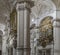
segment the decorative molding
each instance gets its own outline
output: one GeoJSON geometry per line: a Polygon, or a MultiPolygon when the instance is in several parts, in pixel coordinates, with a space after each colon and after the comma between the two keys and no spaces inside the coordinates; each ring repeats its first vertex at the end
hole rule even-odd
{"type": "Polygon", "coordinates": [[[34,6],[33,3],[34,5],[33,1],[22,1],[19,3],[17,3],[17,9],[18,11],[27,9],[28,10],[30,11],[30,8],[34,6]]]}
{"type": "Polygon", "coordinates": [[[53,27],[57,27],[60,28],[59,22],[60,24],[60,19],[58,18],[54,19],[53,19],[52,23],[53,21],[53,27]],[[56,23],[54,23],[55,21],[56,23]],[[59,23],[57,23],[57,22],[58,22],[59,23]]]}
{"type": "Polygon", "coordinates": [[[24,50],[23,47],[22,45],[22,47],[17,47],[17,49],[16,47],[17,51],[24,50]]]}
{"type": "Polygon", "coordinates": [[[58,24],[52,26],[55,27],[60,28],[60,25],[56,25],[58,24]]]}
{"type": "Polygon", "coordinates": [[[26,10],[26,9],[30,11],[30,5],[28,4],[25,5],[24,3],[22,4],[17,5],[17,11],[26,10]]]}
{"type": "Polygon", "coordinates": [[[56,53],[60,53],[60,50],[58,49],[54,49],[55,54],[56,53]]]}
{"type": "Polygon", "coordinates": [[[58,18],[52,20],[54,21],[52,22],[57,21],[55,22],[60,22],[60,19],[58,18]]]}
{"type": "Polygon", "coordinates": [[[23,50],[31,51],[30,50],[32,49],[30,48],[18,47],[17,49],[18,51],[23,50]]]}
{"type": "Polygon", "coordinates": [[[27,0],[19,1],[21,0],[17,1],[15,5],[17,4],[26,3],[30,4],[31,7],[35,6],[34,5],[34,1],[29,1],[31,0],[25,1],[27,0]]]}

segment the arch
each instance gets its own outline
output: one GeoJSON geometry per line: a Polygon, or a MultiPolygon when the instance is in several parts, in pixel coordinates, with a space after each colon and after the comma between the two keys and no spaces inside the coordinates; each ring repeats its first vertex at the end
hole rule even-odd
{"type": "Polygon", "coordinates": [[[52,24],[53,17],[49,16],[46,17],[41,20],[41,21],[39,25],[41,31],[42,28],[42,30],[53,29],[53,22],[52,24]]]}
{"type": "Polygon", "coordinates": [[[46,17],[41,21],[39,30],[40,32],[40,40],[41,44],[40,45],[44,47],[45,47],[50,44],[52,43],[53,39],[53,25],[51,21],[53,18],[54,17],[48,16],[46,17]],[[46,41],[45,42],[45,40],[46,40],[46,41]]]}
{"type": "Polygon", "coordinates": [[[53,19],[53,17],[51,16],[47,16],[43,18],[42,18],[39,25],[41,25],[42,22],[46,19],[53,19]]]}
{"type": "Polygon", "coordinates": [[[54,3],[52,2],[54,1],[48,0],[38,0],[38,3],[37,1],[35,5],[32,9],[32,13],[31,14],[36,18],[38,18],[45,15],[41,15],[43,14],[48,15],[46,14],[51,13],[55,11],[56,9],[56,7],[54,3]],[[47,4],[48,4],[48,5],[47,6],[47,4]]]}

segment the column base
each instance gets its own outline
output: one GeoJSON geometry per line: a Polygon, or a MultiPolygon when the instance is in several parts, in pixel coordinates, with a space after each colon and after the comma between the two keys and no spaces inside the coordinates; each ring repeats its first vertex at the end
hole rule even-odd
{"type": "Polygon", "coordinates": [[[60,55],[60,53],[54,53],[54,55],[60,55]]]}
{"type": "Polygon", "coordinates": [[[17,47],[17,55],[24,55],[24,52],[22,47],[17,47]]]}
{"type": "Polygon", "coordinates": [[[22,51],[20,50],[25,51],[30,51],[32,49],[30,48],[24,48],[21,47],[17,48],[17,51],[22,51]]]}
{"type": "Polygon", "coordinates": [[[54,55],[60,55],[60,50],[54,50],[54,55]]]}
{"type": "Polygon", "coordinates": [[[30,52],[31,48],[26,48],[18,47],[17,50],[17,55],[28,55],[26,54],[30,55],[30,52]]]}
{"type": "Polygon", "coordinates": [[[24,48],[24,55],[30,55],[30,52],[31,48],[24,48]]]}

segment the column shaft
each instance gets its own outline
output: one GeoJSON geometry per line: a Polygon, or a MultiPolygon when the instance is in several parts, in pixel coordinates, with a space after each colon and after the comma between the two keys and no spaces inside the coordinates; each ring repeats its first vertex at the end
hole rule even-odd
{"type": "Polygon", "coordinates": [[[17,6],[17,55],[30,55],[30,3],[26,2],[20,2],[22,3],[18,3],[17,6]]]}
{"type": "Polygon", "coordinates": [[[13,55],[16,55],[16,50],[17,49],[13,48],[13,55]]]}
{"type": "Polygon", "coordinates": [[[19,6],[23,5],[21,4],[17,4],[17,9],[18,7],[17,14],[17,55],[23,55],[23,51],[24,41],[24,11],[22,10],[20,10],[19,6]]]}
{"type": "Polygon", "coordinates": [[[60,41],[59,43],[60,39],[60,19],[55,19],[53,23],[53,29],[54,41],[54,55],[60,55],[60,41]]]}
{"type": "Polygon", "coordinates": [[[30,53],[30,30],[29,28],[30,24],[30,11],[28,10],[24,10],[24,55],[29,55],[30,53]]]}

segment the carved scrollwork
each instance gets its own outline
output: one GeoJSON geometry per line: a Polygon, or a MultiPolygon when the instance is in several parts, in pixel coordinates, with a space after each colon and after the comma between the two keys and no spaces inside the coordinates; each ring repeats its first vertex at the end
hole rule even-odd
{"type": "Polygon", "coordinates": [[[16,48],[17,46],[17,39],[18,38],[14,37],[13,42],[13,47],[16,48]]]}

